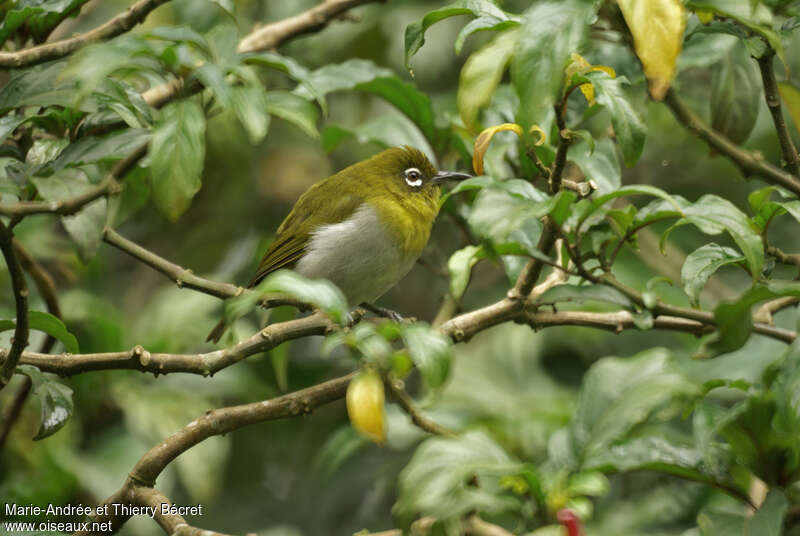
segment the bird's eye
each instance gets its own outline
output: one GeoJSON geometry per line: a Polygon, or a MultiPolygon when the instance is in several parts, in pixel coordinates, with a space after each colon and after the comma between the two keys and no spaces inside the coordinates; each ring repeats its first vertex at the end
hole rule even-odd
{"type": "Polygon", "coordinates": [[[422,175],[419,169],[415,168],[409,168],[404,171],[404,175],[405,181],[409,186],[414,187],[420,187],[423,181],[422,179],[422,175]]]}

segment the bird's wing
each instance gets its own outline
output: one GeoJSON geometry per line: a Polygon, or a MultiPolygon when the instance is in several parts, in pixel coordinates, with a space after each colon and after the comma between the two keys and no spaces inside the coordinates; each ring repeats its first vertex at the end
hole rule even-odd
{"type": "Polygon", "coordinates": [[[275,239],[266,252],[248,286],[252,287],[261,281],[268,274],[278,269],[291,266],[301,258],[314,230],[321,225],[339,223],[353,214],[364,201],[362,196],[349,192],[343,187],[344,177],[335,175],[313,186],[299,198],[293,209],[280,226],[275,239]],[[313,223],[309,220],[313,214],[313,223]]]}

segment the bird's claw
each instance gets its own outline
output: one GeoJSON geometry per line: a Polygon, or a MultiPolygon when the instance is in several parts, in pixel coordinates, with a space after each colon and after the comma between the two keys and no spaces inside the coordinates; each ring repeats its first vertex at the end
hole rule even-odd
{"type": "Polygon", "coordinates": [[[360,306],[378,316],[390,319],[391,320],[396,323],[403,323],[406,319],[401,315],[395,311],[387,308],[385,308],[368,303],[362,303],[360,306]]]}

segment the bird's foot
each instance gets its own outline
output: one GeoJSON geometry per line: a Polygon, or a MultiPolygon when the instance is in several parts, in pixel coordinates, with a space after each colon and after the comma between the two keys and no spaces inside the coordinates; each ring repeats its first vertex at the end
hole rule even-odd
{"type": "Polygon", "coordinates": [[[401,315],[395,311],[368,303],[364,302],[359,306],[376,315],[384,318],[388,318],[396,323],[403,323],[406,319],[401,315]]]}

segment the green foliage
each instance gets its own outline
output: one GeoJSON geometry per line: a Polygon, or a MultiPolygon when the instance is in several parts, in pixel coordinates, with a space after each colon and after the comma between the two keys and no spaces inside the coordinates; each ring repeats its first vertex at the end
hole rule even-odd
{"type": "Polygon", "coordinates": [[[72,389],[43,375],[38,368],[28,365],[20,365],[17,371],[29,377],[32,383],[32,391],[40,405],[40,424],[34,440],[41,440],[53,434],[64,426],[72,416],[74,410],[72,389]]]}

